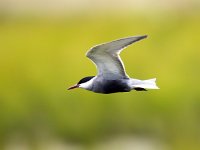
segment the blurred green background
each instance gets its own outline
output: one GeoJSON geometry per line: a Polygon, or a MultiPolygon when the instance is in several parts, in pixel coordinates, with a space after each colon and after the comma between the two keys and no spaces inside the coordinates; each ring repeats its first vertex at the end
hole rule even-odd
{"type": "Polygon", "coordinates": [[[132,0],[105,1],[77,0],[73,1],[65,0],[51,1],[1,0],[0,5],[0,125],[0,149],[5,150],[111,150],[200,150],[200,79],[200,6],[199,0],[168,0],[154,0],[146,1],[132,0]],[[160,90],[153,90],[146,92],[140,92],[120,93],[107,95],[97,94],[80,89],[69,91],[65,90],[83,77],[96,74],[96,67],[85,56],[86,51],[94,45],[124,37],[144,34],[149,35],[147,39],[134,44],[122,52],[121,56],[125,64],[129,76],[140,79],[147,79],[156,77],[160,90]]]}

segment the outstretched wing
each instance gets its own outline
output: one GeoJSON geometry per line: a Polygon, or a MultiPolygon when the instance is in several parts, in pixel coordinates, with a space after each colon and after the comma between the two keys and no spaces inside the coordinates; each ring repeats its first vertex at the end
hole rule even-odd
{"type": "Polygon", "coordinates": [[[126,74],[124,65],[119,55],[122,50],[133,43],[147,37],[147,35],[142,35],[144,36],[137,36],[129,37],[121,39],[106,43],[98,45],[92,48],[87,52],[86,56],[90,59],[96,64],[98,72],[98,76],[100,76],[100,75],[106,78],[107,79],[112,79],[128,77],[128,75],[126,74]]]}

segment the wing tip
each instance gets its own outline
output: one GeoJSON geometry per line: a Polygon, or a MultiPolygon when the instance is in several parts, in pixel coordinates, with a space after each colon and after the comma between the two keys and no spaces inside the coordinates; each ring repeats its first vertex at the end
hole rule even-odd
{"type": "Polygon", "coordinates": [[[141,35],[139,36],[134,36],[139,38],[137,39],[140,40],[144,39],[148,37],[148,35],[141,35]]]}
{"type": "Polygon", "coordinates": [[[131,41],[130,45],[131,44],[135,42],[139,41],[148,37],[148,35],[139,35],[135,36],[131,36],[126,39],[130,39],[131,41]]]}
{"type": "Polygon", "coordinates": [[[145,38],[147,38],[149,36],[146,34],[142,36],[145,38]]]}

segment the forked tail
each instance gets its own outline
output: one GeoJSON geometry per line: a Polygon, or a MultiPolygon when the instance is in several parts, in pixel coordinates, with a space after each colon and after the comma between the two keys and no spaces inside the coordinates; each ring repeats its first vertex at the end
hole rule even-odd
{"type": "Polygon", "coordinates": [[[132,84],[131,82],[132,89],[139,90],[137,91],[142,91],[148,89],[159,89],[159,88],[156,84],[156,78],[152,78],[154,79],[144,80],[142,80],[132,79],[132,84]]]}

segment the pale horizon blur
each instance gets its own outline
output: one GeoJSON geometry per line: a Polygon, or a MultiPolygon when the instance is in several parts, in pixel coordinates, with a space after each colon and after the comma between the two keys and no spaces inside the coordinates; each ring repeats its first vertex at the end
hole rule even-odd
{"type": "Polygon", "coordinates": [[[0,12],[8,13],[8,14],[12,15],[28,13],[31,13],[39,15],[48,15],[46,14],[53,15],[51,14],[58,15],[58,16],[78,14],[84,12],[90,12],[94,11],[98,13],[103,13],[104,11],[114,13],[128,13],[132,12],[145,13],[166,12],[166,11],[170,12],[177,11],[191,11],[198,10],[200,6],[200,1],[198,0],[142,0],[100,0],[45,0],[1,0],[0,3],[0,12]],[[72,13],[70,14],[67,13],[72,13]]]}

